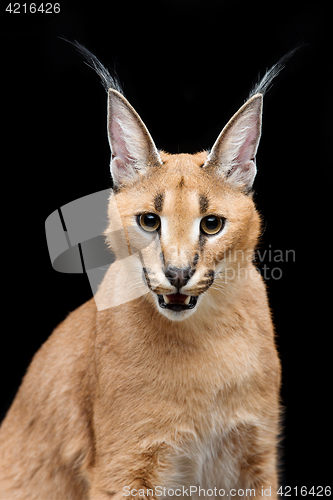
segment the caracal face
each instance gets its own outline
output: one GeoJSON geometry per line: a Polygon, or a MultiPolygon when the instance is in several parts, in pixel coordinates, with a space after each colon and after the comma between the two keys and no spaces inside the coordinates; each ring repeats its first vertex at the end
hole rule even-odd
{"type": "Polygon", "coordinates": [[[141,279],[147,288],[147,297],[160,313],[172,320],[184,320],[205,305],[204,297],[217,300],[227,294],[236,270],[236,264],[252,260],[252,255],[259,228],[259,219],[251,196],[229,186],[227,182],[213,170],[203,168],[208,156],[207,151],[194,155],[169,155],[161,152],[162,165],[151,169],[149,176],[143,177],[130,186],[116,194],[117,206],[133,253],[138,249],[142,266],[136,269],[137,279],[141,279]]]}

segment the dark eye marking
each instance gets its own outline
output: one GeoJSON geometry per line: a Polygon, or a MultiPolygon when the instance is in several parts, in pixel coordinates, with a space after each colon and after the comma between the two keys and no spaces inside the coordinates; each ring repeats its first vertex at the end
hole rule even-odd
{"type": "Polygon", "coordinates": [[[164,198],[164,193],[159,193],[155,196],[154,201],[154,207],[157,212],[161,212],[163,208],[164,198]]]}
{"type": "Polygon", "coordinates": [[[209,203],[209,202],[208,198],[204,195],[200,195],[199,198],[199,204],[200,214],[202,214],[208,211],[209,203]]]}
{"type": "Polygon", "coordinates": [[[143,275],[146,281],[148,287],[151,289],[151,285],[148,273],[146,268],[144,266],[143,269],[143,275]]]}
{"type": "Polygon", "coordinates": [[[205,244],[207,239],[205,235],[201,233],[200,232],[199,239],[199,248],[200,252],[203,252],[205,244]]]}
{"type": "Polygon", "coordinates": [[[184,181],[184,177],[182,175],[180,182],[178,186],[180,188],[184,187],[185,183],[184,181]]]}
{"type": "Polygon", "coordinates": [[[199,254],[197,252],[194,257],[193,263],[193,267],[195,268],[198,262],[199,258],[199,254]]]}

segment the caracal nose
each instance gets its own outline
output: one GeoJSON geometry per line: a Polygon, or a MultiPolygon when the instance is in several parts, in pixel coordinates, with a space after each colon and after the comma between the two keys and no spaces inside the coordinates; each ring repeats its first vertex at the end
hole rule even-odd
{"type": "Polygon", "coordinates": [[[165,270],[165,275],[171,284],[177,288],[179,290],[184,286],[185,286],[190,279],[194,273],[194,269],[193,271],[191,267],[180,268],[172,267],[168,267],[166,271],[165,270]]]}

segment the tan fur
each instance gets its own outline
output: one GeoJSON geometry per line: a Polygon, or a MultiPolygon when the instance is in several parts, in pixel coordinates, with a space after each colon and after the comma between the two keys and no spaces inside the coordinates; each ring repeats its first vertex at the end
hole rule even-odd
{"type": "MultiPolygon", "coordinates": [[[[214,168],[201,168],[207,160],[207,152],[194,155],[172,155],[160,153],[163,165],[156,165],[134,182],[128,182],[112,196],[110,208],[115,199],[123,226],[127,229],[129,247],[140,239],[132,213],[155,212],[154,201],[159,192],[164,194],[161,216],[168,221],[166,233],[159,238],[166,265],[186,266],[199,254],[196,272],[184,290],[201,297],[195,311],[181,321],[174,321],[159,312],[153,292],[145,285],[145,293],[138,298],[98,312],[93,298],[75,311],[57,328],[35,356],[1,428],[0,437],[0,500],[121,500],[125,486],[138,490],[158,487],[171,488],[197,486],[229,490],[233,488],[255,488],[255,498],[261,498],[261,490],[270,487],[275,500],[278,481],[276,452],[279,427],[279,404],[280,366],[275,346],[273,328],[264,283],[250,260],[260,232],[260,221],[251,196],[245,194],[241,188],[230,185],[214,168]],[[192,222],[201,217],[198,198],[201,193],[210,199],[209,213],[223,214],[228,222],[223,236],[208,239],[200,250],[192,222]],[[208,268],[217,267],[227,270],[206,290],[201,283],[208,268]]],[[[149,262],[148,274],[158,293],[174,293],[162,273],[162,263],[153,246],[142,250],[143,262],[149,262]]],[[[109,270],[99,290],[100,302],[120,293],[125,277],[119,269],[117,273],[109,270]]],[[[110,246],[115,245],[108,231],[110,246]]]]}

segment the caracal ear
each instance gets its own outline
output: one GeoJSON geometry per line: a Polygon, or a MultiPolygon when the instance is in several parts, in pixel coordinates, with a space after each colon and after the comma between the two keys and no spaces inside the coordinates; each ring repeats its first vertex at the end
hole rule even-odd
{"type": "Polygon", "coordinates": [[[131,182],[136,179],[141,175],[144,175],[151,166],[159,166],[162,162],[154,143],[146,127],[137,113],[125,98],[116,90],[110,89],[108,92],[108,136],[111,149],[111,162],[110,167],[115,188],[127,182],[131,182]]]}
{"type": "Polygon", "coordinates": [[[212,167],[217,168],[220,174],[227,178],[227,182],[233,186],[248,190],[251,188],[256,174],[256,167],[255,158],[261,134],[262,98],[262,94],[256,94],[247,101],[230,120],[224,128],[215,143],[208,157],[204,167],[212,167]]]}

